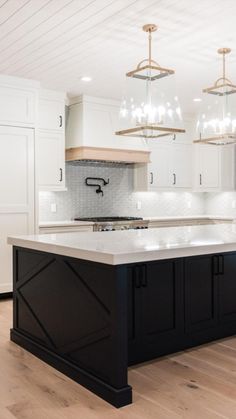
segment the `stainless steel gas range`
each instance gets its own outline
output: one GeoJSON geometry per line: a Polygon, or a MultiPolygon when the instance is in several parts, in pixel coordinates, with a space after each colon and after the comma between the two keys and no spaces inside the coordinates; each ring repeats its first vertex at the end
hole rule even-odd
{"type": "Polygon", "coordinates": [[[147,229],[148,227],[148,221],[146,221],[139,217],[120,217],[116,216],[118,217],[90,217],[92,218],[86,217],[77,217],[73,220],[78,221],[87,221],[94,222],[94,231],[111,231],[118,230],[141,229],[147,229]]]}

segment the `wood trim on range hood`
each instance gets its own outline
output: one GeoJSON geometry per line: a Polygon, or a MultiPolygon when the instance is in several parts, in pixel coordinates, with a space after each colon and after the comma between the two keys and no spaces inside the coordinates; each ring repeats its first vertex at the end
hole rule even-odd
{"type": "Polygon", "coordinates": [[[150,163],[150,151],[143,151],[120,149],[107,148],[89,147],[76,147],[72,148],[66,149],[66,161],[90,160],[97,161],[119,162],[128,163],[150,163]]]}

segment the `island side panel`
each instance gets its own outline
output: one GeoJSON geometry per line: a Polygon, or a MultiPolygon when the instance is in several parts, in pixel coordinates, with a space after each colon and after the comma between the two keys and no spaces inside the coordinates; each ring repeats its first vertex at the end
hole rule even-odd
{"type": "Polygon", "coordinates": [[[132,389],[127,383],[128,348],[127,339],[127,271],[126,266],[114,266],[96,263],[23,248],[13,247],[14,271],[14,311],[13,328],[11,332],[11,340],[23,347],[117,407],[132,403],[132,389]]]}

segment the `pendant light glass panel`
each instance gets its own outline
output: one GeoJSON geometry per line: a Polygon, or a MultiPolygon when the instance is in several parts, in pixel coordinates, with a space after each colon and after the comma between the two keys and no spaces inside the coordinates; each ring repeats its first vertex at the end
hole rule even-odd
{"type": "Polygon", "coordinates": [[[127,78],[125,92],[121,103],[120,112],[120,126],[122,131],[129,130],[128,134],[135,137],[139,136],[147,138],[156,138],[172,134],[178,132],[184,132],[181,110],[178,97],[175,91],[175,85],[173,77],[165,77],[152,81],[151,76],[149,71],[150,78],[141,81],[136,78],[127,78]]]}
{"type": "Polygon", "coordinates": [[[222,145],[223,144],[230,144],[236,142],[236,94],[228,94],[228,87],[224,87],[224,95],[213,95],[209,94],[204,96],[202,103],[202,109],[197,122],[197,136],[199,142],[203,142],[222,145]]]}

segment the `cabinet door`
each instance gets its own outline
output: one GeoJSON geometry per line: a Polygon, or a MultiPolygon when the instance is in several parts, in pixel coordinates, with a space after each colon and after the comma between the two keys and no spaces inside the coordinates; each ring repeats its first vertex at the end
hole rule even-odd
{"type": "Polygon", "coordinates": [[[181,309],[182,305],[181,290],[181,268],[179,262],[170,260],[147,264],[144,268],[146,272],[145,271],[146,280],[144,280],[142,290],[142,333],[143,341],[149,345],[156,344],[161,345],[161,341],[166,342],[172,337],[177,335],[182,330],[182,320],[181,309]]]}
{"type": "Polygon", "coordinates": [[[236,259],[236,253],[218,255],[219,261],[219,273],[218,277],[219,291],[219,319],[220,323],[228,323],[236,321],[236,259]]]}
{"type": "Polygon", "coordinates": [[[33,90],[28,90],[14,87],[4,86],[0,86],[0,125],[21,126],[34,126],[35,122],[36,96],[36,92],[33,90]]]}
{"type": "Polygon", "coordinates": [[[151,154],[150,156],[151,162],[148,166],[148,172],[149,190],[162,189],[168,188],[170,186],[169,179],[169,157],[170,147],[166,146],[159,145],[151,149],[151,154]]]}
{"type": "Polygon", "coordinates": [[[0,126],[0,145],[1,149],[0,158],[0,176],[1,180],[0,185],[0,253],[0,293],[8,292],[12,291],[12,250],[11,246],[7,245],[7,237],[11,235],[34,234],[34,131],[31,129],[0,126]]]}
{"type": "Polygon", "coordinates": [[[218,189],[220,186],[220,149],[218,146],[208,145],[199,145],[195,147],[195,180],[196,188],[199,189],[205,190],[218,189]]]}
{"type": "Polygon", "coordinates": [[[64,137],[63,133],[51,131],[46,131],[40,130],[38,134],[37,141],[36,153],[37,163],[37,179],[38,185],[40,190],[59,190],[65,188],[65,176],[64,137]]]}
{"type": "Polygon", "coordinates": [[[39,127],[40,129],[44,129],[64,131],[65,125],[64,117],[65,113],[65,106],[64,101],[55,100],[43,98],[40,98],[39,103],[39,127]]]}
{"type": "Polygon", "coordinates": [[[129,290],[129,364],[140,362],[178,349],[184,332],[183,289],[181,269],[181,261],[170,261],[172,260],[137,265],[132,268],[132,279],[130,275],[129,290]]]}
{"type": "Polygon", "coordinates": [[[214,257],[208,256],[198,256],[200,257],[187,258],[185,261],[185,316],[186,332],[190,333],[203,330],[215,326],[217,322],[217,289],[216,291],[217,277],[213,274],[214,264],[216,262],[214,257]]]}
{"type": "Polygon", "coordinates": [[[180,144],[178,145],[172,145],[170,156],[170,184],[175,188],[191,188],[192,184],[192,144],[180,144]]]}

